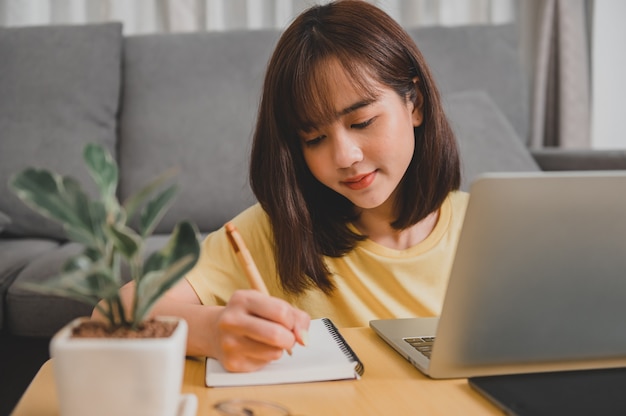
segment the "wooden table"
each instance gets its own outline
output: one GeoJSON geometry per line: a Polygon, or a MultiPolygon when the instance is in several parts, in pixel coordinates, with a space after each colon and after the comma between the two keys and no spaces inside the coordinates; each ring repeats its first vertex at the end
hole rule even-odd
{"type": "MultiPolygon", "coordinates": [[[[347,328],[340,331],[365,365],[365,372],[361,380],[353,380],[287,385],[225,388],[207,388],[204,384],[204,360],[187,359],[182,392],[196,395],[198,402],[198,415],[216,415],[213,406],[217,401],[230,398],[258,399],[280,403],[297,416],[396,415],[502,415],[500,411],[470,387],[465,379],[445,380],[433,380],[423,375],[389,347],[370,328],[347,328]]],[[[52,370],[53,360],[49,360],[42,367],[22,397],[14,412],[14,416],[35,416],[58,415],[58,405],[52,370]]]]}

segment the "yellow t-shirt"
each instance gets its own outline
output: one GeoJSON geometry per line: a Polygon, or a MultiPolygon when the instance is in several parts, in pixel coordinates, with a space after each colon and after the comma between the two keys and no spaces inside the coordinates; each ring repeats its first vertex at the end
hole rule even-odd
{"type": "MultiPolygon", "coordinates": [[[[298,296],[287,294],[281,288],[275,264],[269,219],[258,203],[244,211],[233,220],[252,255],[271,295],[288,300],[292,304],[308,312],[312,318],[329,317],[340,327],[368,326],[369,320],[397,317],[435,316],[440,313],[451,267],[467,204],[468,194],[461,192],[452,192],[442,205],[438,221],[430,235],[417,245],[405,250],[395,250],[380,245],[368,239],[359,243],[354,250],[339,258],[326,257],[325,261],[332,274],[335,290],[328,296],[320,290],[312,289],[298,296]]],[[[202,245],[202,252],[198,263],[186,276],[203,304],[224,305],[235,290],[249,288],[244,272],[227,239],[224,227],[208,235],[202,245]]]]}

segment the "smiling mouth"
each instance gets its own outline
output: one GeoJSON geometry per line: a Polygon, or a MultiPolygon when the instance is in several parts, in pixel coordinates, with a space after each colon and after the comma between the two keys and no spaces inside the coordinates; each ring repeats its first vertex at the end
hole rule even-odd
{"type": "Polygon", "coordinates": [[[376,171],[371,172],[371,173],[350,178],[341,183],[352,190],[360,190],[369,187],[374,180],[376,175],[376,171]]]}

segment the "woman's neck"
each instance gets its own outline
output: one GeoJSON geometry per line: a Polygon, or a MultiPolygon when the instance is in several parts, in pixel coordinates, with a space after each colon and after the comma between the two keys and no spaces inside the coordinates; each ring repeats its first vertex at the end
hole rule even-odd
{"type": "Polygon", "coordinates": [[[368,236],[369,239],[385,247],[397,250],[403,250],[414,246],[425,240],[431,233],[436,226],[439,216],[439,210],[433,212],[416,224],[406,229],[400,230],[395,229],[389,224],[393,221],[393,217],[375,210],[366,210],[361,213],[359,218],[354,224],[361,233],[368,236]]]}

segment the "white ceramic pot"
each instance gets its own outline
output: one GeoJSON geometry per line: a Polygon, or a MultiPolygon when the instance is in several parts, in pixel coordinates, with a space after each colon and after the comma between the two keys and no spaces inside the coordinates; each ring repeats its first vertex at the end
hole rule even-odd
{"type": "Polygon", "coordinates": [[[178,412],[184,369],[187,332],[187,323],[179,318],[158,318],[179,321],[176,329],[170,338],[120,339],[84,338],[71,338],[72,327],[78,325],[84,318],[78,318],[63,328],[52,338],[50,346],[61,416],[105,415],[128,416],[176,416],[178,412]]]}

